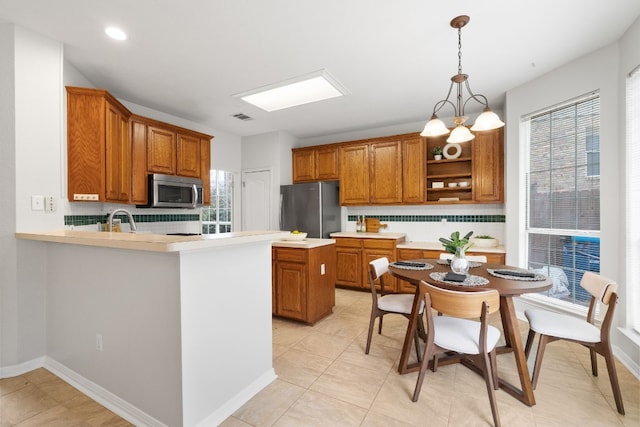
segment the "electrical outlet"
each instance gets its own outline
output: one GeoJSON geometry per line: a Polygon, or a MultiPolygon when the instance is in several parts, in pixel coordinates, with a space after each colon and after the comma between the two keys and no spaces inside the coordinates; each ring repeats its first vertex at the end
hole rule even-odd
{"type": "Polygon", "coordinates": [[[321,275],[325,275],[326,274],[325,265],[326,264],[321,264],[320,269],[320,273],[321,275]]]}
{"type": "Polygon", "coordinates": [[[44,196],[38,195],[32,195],[31,198],[31,210],[36,211],[43,211],[44,209],[44,196]]]}
{"type": "Polygon", "coordinates": [[[96,334],[96,343],[95,343],[97,352],[98,351],[101,352],[104,350],[103,343],[103,338],[101,334],[96,334]]]}

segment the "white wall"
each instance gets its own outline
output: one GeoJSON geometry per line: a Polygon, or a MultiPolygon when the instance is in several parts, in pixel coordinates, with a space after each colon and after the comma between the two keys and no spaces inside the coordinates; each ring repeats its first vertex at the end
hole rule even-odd
{"type": "Polygon", "coordinates": [[[2,316],[0,360],[0,375],[6,376],[37,359],[45,354],[44,289],[44,271],[45,261],[43,253],[28,245],[16,242],[14,235],[15,231],[31,231],[58,228],[62,225],[63,210],[50,213],[31,210],[30,195],[52,195],[59,199],[61,191],[62,126],[61,119],[62,45],[19,27],[2,24],[0,33],[3,64],[7,64],[1,83],[4,92],[15,96],[2,96],[2,137],[8,139],[1,144],[7,155],[2,155],[1,165],[8,173],[2,187],[2,199],[13,203],[2,203],[13,210],[3,217],[0,269],[4,274],[0,285],[2,316]]]}
{"type": "Polygon", "coordinates": [[[61,195],[62,159],[67,157],[63,150],[62,105],[62,83],[63,53],[61,44],[16,26],[15,77],[15,102],[16,196],[16,231],[35,231],[59,228],[63,221],[64,212],[60,208],[53,212],[35,211],[31,210],[31,195],[52,195],[58,200],[61,195]]]}
{"type": "Polygon", "coordinates": [[[276,131],[242,138],[242,171],[261,170],[270,170],[272,174],[271,178],[273,183],[271,194],[271,230],[279,230],[279,188],[281,184],[285,184],[291,183],[291,149],[296,140],[295,138],[286,132],[276,131]]]}

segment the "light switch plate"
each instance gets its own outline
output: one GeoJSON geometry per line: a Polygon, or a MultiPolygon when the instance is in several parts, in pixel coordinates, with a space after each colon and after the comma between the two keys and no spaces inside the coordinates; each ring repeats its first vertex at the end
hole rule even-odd
{"type": "Polygon", "coordinates": [[[46,212],[55,212],[57,208],[57,201],[55,196],[46,196],[44,202],[44,207],[46,212]]]}
{"type": "Polygon", "coordinates": [[[31,198],[31,209],[34,211],[44,211],[44,196],[38,195],[32,195],[31,198]]]}

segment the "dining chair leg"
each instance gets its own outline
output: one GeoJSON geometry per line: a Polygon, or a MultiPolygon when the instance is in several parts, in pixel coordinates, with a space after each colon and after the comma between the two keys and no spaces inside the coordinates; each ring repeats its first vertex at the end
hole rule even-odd
{"type": "Polygon", "coordinates": [[[380,315],[379,318],[379,323],[378,334],[380,334],[382,333],[383,319],[384,315],[380,315]]]}
{"type": "MultiPolygon", "coordinates": [[[[422,356],[422,360],[419,373],[414,391],[412,398],[412,402],[417,402],[419,398],[420,393],[424,379],[425,374],[427,370],[430,358],[433,353],[433,343],[426,342],[424,353],[422,356]]],[[[435,355],[432,356],[435,357],[435,355]]]]}
{"type": "Polygon", "coordinates": [[[534,339],[536,334],[534,330],[530,329],[528,335],[525,347],[525,357],[528,358],[531,350],[534,339]]]}
{"type": "Polygon", "coordinates": [[[622,398],[617,375],[614,358],[610,347],[606,347],[602,353],[605,358],[606,363],[612,390],[616,404],[617,409],[620,414],[625,415],[625,412],[622,398]]]}
{"type": "Polygon", "coordinates": [[[593,349],[589,349],[590,353],[592,371],[592,375],[594,376],[598,376],[597,357],[597,352],[593,349]]]}
{"type": "Polygon", "coordinates": [[[376,317],[373,312],[371,315],[369,327],[368,332],[367,343],[366,345],[365,354],[369,354],[372,337],[373,329],[376,317]]]}
{"type": "Polygon", "coordinates": [[[491,366],[491,371],[493,375],[493,384],[494,390],[498,390],[499,388],[499,381],[497,367],[497,361],[496,357],[497,351],[496,353],[495,347],[492,352],[489,354],[491,366]]]}
{"type": "Polygon", "coordinates": [[[494,376],[491,363],[489,354],[485,353],[486,354],[478,355],[482,360],[483,372],[492,413],[494,424],[495,427],[500,427],[501,424],[500,421],[495,393],[494,384],[494,376]]]}
{"type": "Polygon", "coordinates": [[[536,388],[541,366],[542,361],[547,342],[548,342],[549,338],[548,336],[541,334],[540,337],[536,357],[533,370],[532,379],[532,387],[535,391],[536,388]]]}

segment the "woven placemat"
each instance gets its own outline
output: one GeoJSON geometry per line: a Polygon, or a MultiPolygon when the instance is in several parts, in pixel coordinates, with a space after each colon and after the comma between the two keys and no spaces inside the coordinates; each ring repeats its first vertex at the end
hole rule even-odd
{"type": "Polygon", "coordinates": [[[491,275],[496,277],[510,280],[531,281],[540,281],[548,279],[546,276],[540,273],[532,272],[527,270],[513,269],[487,269],[487,272],[491,275]],[[515,272],[514,273],[533,274],[533,277],[521,277],[514,275],[505,274],[501,274],[497,271],[515,272]]]}
{"type": "Polygon", "coordinates": [[[400,264],[396,262],[391,262],[393,263],[389,264],[395,268],[409,270],[429,270],[434,268],[435,267],[431,264],[427,263],[417,263],[416,261],[416,265],[400,264]],[[421,264],[422,265],[417,265],[417,264],[421,264]]]}
{"type": "Polygon", "coordinates": [[[460,286],[471,286],[469,287],[478,286],[483,286],[488,284],[489,280],[483,277],[472,275],[467,275],[466,279],[462,282],[452,281],[445,280],[444,278],[448,272],[430,272],[430,277],[434,280],[444,283],[460,286]]]}

